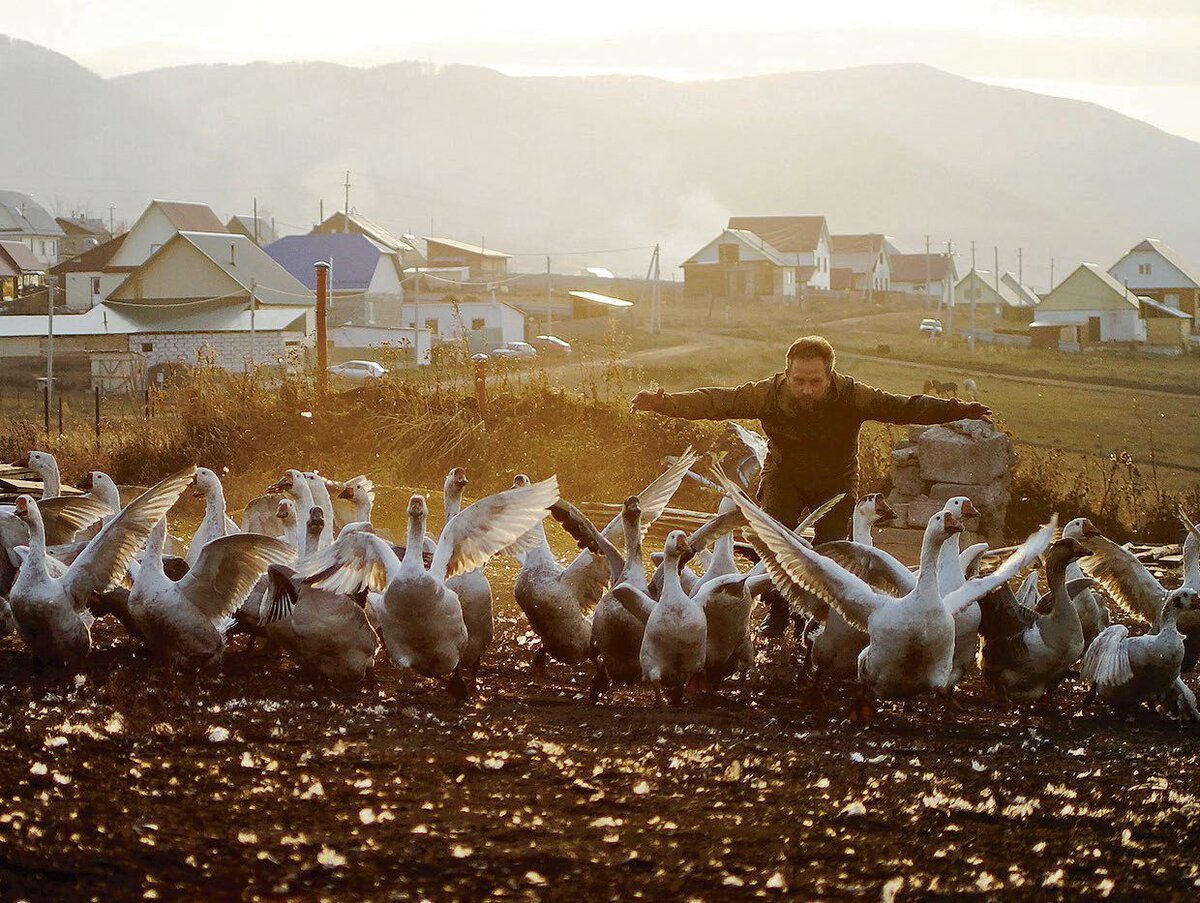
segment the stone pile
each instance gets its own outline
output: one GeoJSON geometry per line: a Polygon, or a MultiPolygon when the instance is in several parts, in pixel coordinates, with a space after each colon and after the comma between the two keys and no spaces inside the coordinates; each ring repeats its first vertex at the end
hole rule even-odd
{"type": "Polygon", "coordinates": [[[887,500],[896,513],[895,527],[923,530],[931,516],[940,510],[949,498],[963,496],[970,498],[981,514],[978,518],[969,520],[965,525],[968,534],[961,541],[963,548],[979,536],[994,545],[1002,544],[1007,507],[1009,503],[1013,452],[1009,437],[984,421],[963,420],[943,425],[909,427],[908,437],[891,452],[891,472],[894,487],[887,500]]]}

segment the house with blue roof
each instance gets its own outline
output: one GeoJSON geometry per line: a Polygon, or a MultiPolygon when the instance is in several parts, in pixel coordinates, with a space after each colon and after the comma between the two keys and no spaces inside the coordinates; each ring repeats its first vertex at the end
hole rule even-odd
{"type": "Polygon", "coordinates": [[[266,253],[305,287],[315,291],[315,262],[329,262],[330,296],[330,326],[403,326],[403,265],[399,254],[361,234],[341,233],[296,235],[283,238],[265,247],[266,253]]]}

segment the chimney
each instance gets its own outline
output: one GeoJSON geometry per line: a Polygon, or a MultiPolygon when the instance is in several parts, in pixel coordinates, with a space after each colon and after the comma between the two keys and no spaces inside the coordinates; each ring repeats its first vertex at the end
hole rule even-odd
{"type": "Polygon", "coordinates": [[[236,266],[237,263],[236,258],[236,243],[231,241],[230,244],[230,257],[229,262],[231,266],[236,266]]]}
{"type": "Polygon", "coordinates": [[[317,379],[320,390],[324,392],[327,382],[328,355],[327,322],[328,298],[328,280],[330,264],[324,261],[315,262],[316,288],[316,315],[317,379]]]}

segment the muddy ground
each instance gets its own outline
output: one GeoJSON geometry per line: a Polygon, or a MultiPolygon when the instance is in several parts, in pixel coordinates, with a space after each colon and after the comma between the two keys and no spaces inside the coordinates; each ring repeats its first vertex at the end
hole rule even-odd
{"type": "Polygon", "coordinates": [[[286,661],[231,652],[222,671],[197,678],[169,677],[135,654],[135,644],[103,620],[95,630],[97,650],[77,684],[36,679],[17,639],[0,642],[0,893],[6,898],[548,898],[914,897],[941,894],[1195,898],[1200,891],[1199,731],[1144,717],[1129,721],[1103,709],[1073,715],[1082,694],[1072,691],[1058,715],[997,712],[974,677],[963,697],[965,712],[952,721],[930,702],[911,712],[885,707],[867,728],[845,721],[846,697],[833,694],[823,711],[802,697],[786,645],[762,643],[758,670],[748,683],[730,682],[722,698],[661,712],[642,689],[620,690],[602,707],[583,700],[588,674],[553,665],[545,685],[529,682],[531,636],[511,601],[499,602],[497,636],[476,702],[459,706],[438,688],[419,695],[400,692],[397,672],[380,657],[375,688],[340,693],[308,685],[286,661]]]}

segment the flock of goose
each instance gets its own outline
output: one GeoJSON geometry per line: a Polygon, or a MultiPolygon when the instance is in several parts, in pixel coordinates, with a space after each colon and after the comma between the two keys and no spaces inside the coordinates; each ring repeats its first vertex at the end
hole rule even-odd
{"type": "Polygon", "coordinates": [[[1200,721],[1193,693],[1182,678],[1200,660],[1200,530],[1186,516],[1183,585],[1169,591],[1127,549],[1102,536],[1086,518],[1043,525],[986,576],[979,571],[987,544],[959,548],[965,521],[977,514],[968,498],[952,498],[927,523],[917,568],[909,568],[872,542],[872,527],[894,515],[880,494],[857,501],[849,540],[813,547],[804,535],[836,498],[792,529],[764,511],[747,491],[755,468],[712,466],[712,478],[695,473],[699,456],[689,449],[640,492],[625,499],[618,514],[601,529],[559,494],[556,478],[515,477],[511,488],[463,506],[468,480],[462,468],[450,469],[444,484],[445,525],[436,539],[427,530],[430,509],[424,495],[411,495],[402,545],[371,525],[374,485],[365,476],[335,483],[312,471],[290,470],[232,521],[219,477],[206,467],[187,467],[143,491],[119,486],[101,471],[86,475],[83,496],[62,496],[58,464],[48,452],[32,451],[27,465],[43,478],[42,498],[22,495],[0,512],[0,638],[16,632],[33,655],[35,670],[77,671],[91,650],[94,618],[112,615],[169,669],[194,670],[215,665],[238,632],[288,655],[307,676],[341,682],[369,680],[381,644],[408,686],[432,678],[461,700],[477,691],[479,664],[493,640],[493,593],[484,569],[491,557],[507,554],[520,562],[514,597],[539,641],[532,663],[535,679],[544,677],[547,660],[593,668],[589,696],[597,701],[615,685],[650,684],[659,704],[719,690],[726,677],[751,671],[756,661],[752,616],[756,597],[774,588],[806,624],[799,638],[803,672],[818,689],[845,680],[854,686],[851,718],[867,720],[875,702],[936,694],[952,712],[956,685],[977,668],[1001,704],[1048,702],[1058,687],[1073,676],[1113,706],[1148,706],[1173,719],[1200,721]],[[642,542],[688,476],[721,493],[716,513],[693,533],[672,530],[646,569],[642,542]],[[165,515],[187,491],[205,500],[205,514],[189,543],[169,534],[165,515]],[[546,537],[547,516],[568,532],[580,552],[564,567],[546,537]],[[1148,628],[1140,636],[1109,620],[1108,600],[1148,628]],[[754,563],[742,572],[738,553],[754,563]]]}

